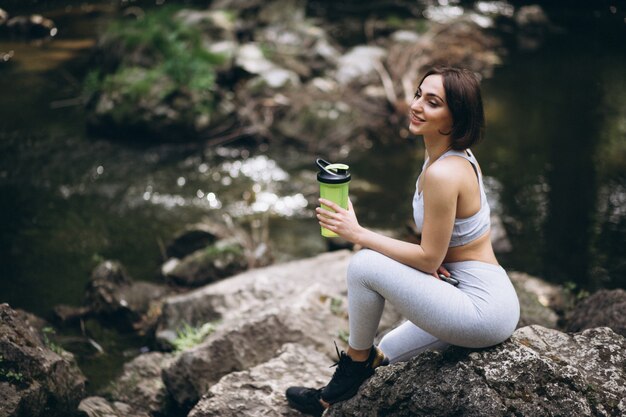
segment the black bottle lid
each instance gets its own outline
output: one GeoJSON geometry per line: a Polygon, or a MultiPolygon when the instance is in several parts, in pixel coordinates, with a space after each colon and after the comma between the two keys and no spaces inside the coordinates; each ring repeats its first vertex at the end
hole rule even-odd
{"type": "Polygon", "coordinates": [[[351,178],[348,165],[338,163],[332,164],[320,158],[316,159],[316,164],[320,170],[317,175],[317,180],[322,183],[331,184],[341,184],[349,182],[351,178]]]}

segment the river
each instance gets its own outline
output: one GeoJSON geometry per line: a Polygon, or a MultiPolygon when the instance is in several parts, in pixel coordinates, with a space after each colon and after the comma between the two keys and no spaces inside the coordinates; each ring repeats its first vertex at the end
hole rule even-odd
{"type": "MultiPolygon", "coordinates": [[[[0,52],[15,51],[11,63],[0,67],[0,265],[0,300],[48,318],[56,304],[80,305],[92,268],[103,259],[119,259],[135,280],[158,281],[163,247],[176,231],[207,216],[220,220],[224,214],[268,227],[273,253],[278,262],[315,255],[326,249],[310,204],[316,192],[313,155],[269,144],[248,149],[233,147],[206,148],[202,144],[137,146],[113,137],[95,138],[86,134],[85,115],[79,101],[82,77],[86,74],[90,46],[115,13],[102,2],[91,8],[78,2],[54,2],[46,14],[56,21],[60,32],[53,41],[42,45],[0,39],[0,52]],[[59,9],[58,3],[73,4],[59,9]]],[[[488,128],[485,140],[476,150],[513,249],[498,258],[506,268],[524,271],[561,283],[569,282],[585,288],[626,287],[626,58],[624,26],[610,10],[593,15],[581,10],[552,10],[562,29],[549,34],[537,50],[513,49],[483,86],[488,128]]],[[[362,225],[400,231],[411,217],[410,201],[424,151],[418,140],[372,138],[373,147],[345,157],[356,183],[353,199],[362,225]]],[[[110,358],[82,361],[81,366],[97,385],[117,372],[127,356],[135,355],[143,340],[96,326],[91,332],[102,340],[109,340],[110,358]]]]}

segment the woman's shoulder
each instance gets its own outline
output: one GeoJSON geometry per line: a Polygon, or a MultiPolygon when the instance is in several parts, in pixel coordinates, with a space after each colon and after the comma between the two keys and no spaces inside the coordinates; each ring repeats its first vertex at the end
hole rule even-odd
{"type": "Polygon", "coordinates": [[[458,176],[453,174],[462,174],[469,166],[471,170],[471,165],[469,165],[467,159],[460,155],[446,155],[446,158],[440,158],[431,165],[427,171],[427,175],[432,176],[437,178],[450,176],[456,177],[458,176]]]}
{"type": "Polygon", "coordinates": [[[461,158],[445,158],[434,162],[426,171],[424,174],[424,186],[429,188],[440,187],[453,187],[460,184],[460,180],[462,176],[463,170],[462,162],[461,158]]]}
{"type": "Polygon", "coordinates": [[[424,182],[423,186],[424,190],[429,189],[439,192],[445,188],[447,191],[451,191],[458,195],[464,189],[468,187],[472,188],[475,181],[475,172],[468,160],[460,156],[456,157],[448,157],[435,161],[426,171],[424,175],[424,182]]]}

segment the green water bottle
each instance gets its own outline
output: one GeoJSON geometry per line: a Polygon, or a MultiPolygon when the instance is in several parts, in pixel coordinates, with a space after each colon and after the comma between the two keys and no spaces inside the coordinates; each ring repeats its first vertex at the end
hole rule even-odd
{"type": "MultiPolygon", "coordinates": [[[[348,165],[337,163],[332,164],[318,157],[316,163],[320,170],[316,176],[320,186],[320,197],[334,202],[344,209],[348,208],[349,183],[351,178],[348,165]]],[[[337,234],[323,227],[321,229],[321,235],[325,237],[337,237],[337,234]]],[[[322,204],[322,208],[332,211],[332,209],[322,204]]]]}

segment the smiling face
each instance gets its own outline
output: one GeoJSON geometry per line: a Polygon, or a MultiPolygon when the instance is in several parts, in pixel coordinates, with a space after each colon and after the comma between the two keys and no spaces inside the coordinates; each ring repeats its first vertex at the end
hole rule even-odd
{"type": "Polygon", "coordinates": [[[426,77],[418,88],[416,94],[410,107],[410,123],[409,130],[412,134],[428,136],[448,136],[452,130],[453,121],[451,112],[447,104],[442,75],[433,74],[426,77]]]}

